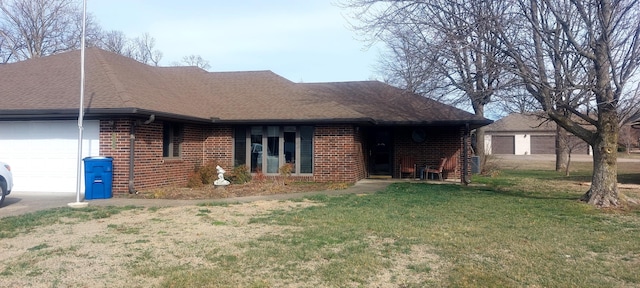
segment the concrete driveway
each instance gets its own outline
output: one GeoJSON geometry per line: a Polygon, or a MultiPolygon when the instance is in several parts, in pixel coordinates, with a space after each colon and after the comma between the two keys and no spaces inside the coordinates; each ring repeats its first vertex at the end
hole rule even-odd
{"type": "MultiPolygon", "coordinates": [[[[113,198],[88,200],[89,206],[123,206],[130,205],[146,207],[164,207],[173,206],[196,205],[200,203],[223,202],[229,203],[248,202],[263,200],[282,200],[300,198],[306,196],[321,194],[329,195],[352,194],[362,194],[373,193],[385,189],[389,184],[400,181],[397,179],[382,180],[374,179],[365,179],[358,182],[354,185],[344,190],[334,190],[284,194],[216,199],[190,200],[158,199],[149,199],[113,198]]],[[[24,192],[15,191],[8,195],[0,210],[0,218],[4,217],[21,215],[48,209],[64,207],[68,207],[68,203],[76,203],[76,193],[46,193],[24,192]]]]}

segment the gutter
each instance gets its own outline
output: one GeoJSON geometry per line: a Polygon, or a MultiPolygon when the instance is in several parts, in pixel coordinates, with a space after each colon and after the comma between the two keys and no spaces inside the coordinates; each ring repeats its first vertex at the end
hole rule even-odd
{"type": "MultiPolygon", "coordinates": [[[[211,118],[206,118],[194,117],[143,109],[133,108],[86,108],[84,113],[85,119],[96,119],[116,117],[132,117],[148,119],[149,115],[155,115],[156,118],[161,118],[173,121],[181,121],[205,124],[211,123],[211,118]]],[[[11,120],[15,121],[26,120],[73,120],[78,118],[78,110],[68,109],[16,109],[10,110],[4,109],[0,109],[0,120],[11,120]]]]}
{"type": "MultiPolygon", "coordinates": [[[[447,126],[470,125],[470,129],[481,127],[495,122],[489,119],[445,120],[408,120],[404,121],[396,120],[388,120],[377,118],[368,117],[346,118],[319,118],[297,119],[268,118],[256,119],[222,119],[215,117],[203,118],[130,107],[123,108],[87,108],[84,113],[86,119],[95,119],[118,116],[124,116],[145,118],[152,114],[157,118],[166,119],[172,121],[178,121],[205,124],[228,124],[249,125],[259,123],[262,125],[271,123],[286,124],[296,124],[303,125],[307,123],[320,124],[332,124],[336,123],[353,124],[369,126],[447,126]]],[[[0,120],[73,120],[78,118],[78,111],[75,109],[0,109],[0,120]]]]}

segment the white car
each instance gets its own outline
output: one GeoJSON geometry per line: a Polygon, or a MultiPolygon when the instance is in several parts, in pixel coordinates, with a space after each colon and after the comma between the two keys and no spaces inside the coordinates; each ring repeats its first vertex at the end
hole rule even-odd
{"type": "Polygon", "coordinates": [[[9,195],[12,189],[13,185],[13,179],[11,169],[9,165],[3,162],[0,162],[0,206],[1,206],[5,199],[7,195],[9,195]]]}

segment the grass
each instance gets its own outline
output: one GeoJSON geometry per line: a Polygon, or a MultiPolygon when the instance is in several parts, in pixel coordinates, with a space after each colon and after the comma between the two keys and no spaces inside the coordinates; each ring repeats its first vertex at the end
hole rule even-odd
{"type": "Polygon", "coordinates": [[[500,178],[476,179],[488,186],[467,188],[454,185],[394,184],[385,191],[367,196],[314,197],[326,205],[290,212],[279,212],[253,219],[252,223],[259,224],[299,227],[288,235],[270,235],[244,243],[237,243],[246,251],[240,255],[227,255],[218,250],[209,259],[217,269],[174,269],[163,285],[167,287],[211,286],[227,287],[237,279],[215,275],[238,275],[256,280],[248,287],[274,287],[273,278],[294,283],[315,283],[320,286],[343,287],[349,286],[364,287],[382,271],[402,269],[410,280],[401,282],[397,277],[388,280],[401,287],[447,286],[460,287],[511,287],[532,286],[555,287],[624,287],[640,285],[640,215],[636,212],[607,213],[578,202],[581,189],[560,189],[556,173],[506,171],[500,178]],[[404,262],[395,259],[420,254],[428,256],[404,262]],[[530,185],[532,179],[546,179],[546,185],[530,185]]]}
{"type": "Polygon", "coordinates": [[[394,253],[408,251],[412,245],[429,245],[450,268],[447,278],[438,284],[460,287],[533,286],[615,286],[640,285],[639,257],[635,255],[632,260],[623,260],[640,252],[640,220],[637,215],[609,215],[574,200],[580,195],[563,193],[551,196],[548,191],[521,194],[516,191],[506,193],[493,188],[465,188],[451,185],[395,184],[386,191],[372,196],[360,197],[354,195],[329,199],[327,207],[308,209],[298,213],[262,218],[257,221],[282,225],[296,225],[307,228],[288,239],[262,239],[263,245],[283,247],[297,255],[306,255],[298,261],[308,261],[310,257],[340,257],[346,261],[337,261],[337,267],[327,267],[326,279],[336,279],[338,286],[354,282],[364,285],[369,277],[385,267],[383,262],[367,261],[360,265],[347,260],[371,257],[368,247],[357,247],[361,240],[372,237],[393,240],[388,248],[394,253]],[[341,247],[340,252],[327,256],[336,246],[341,247]]]}
{"type": "MultiPolygon", "coordinates": [[[[565,177],[555,171],[511,169],[502,171],[495,177],[474,177],[472,187],[420,183],[396,183],[375,194],[334,196],[318,195],[307,199],[324,204],[290,211],[279,210],[252,219],[248,225],[263,225],[281,228],[279,232],[235,243],[234,252],[214,246],[216,239],[202,239],[196,243],[184,243],[185,261],[197,254],[202,264],[190,265],[188,261],[177,263],[158,263],[154,255],[167,252],[145,248],[131,252],[127,271],[136,277],[161,279],[158,285],[162,287],[315,287],[368,287],[375,281],[401,287],[637,287],[640,283],[640,210],[634,206],[621,210],[598,210],[577,200],[588,187],[575,184],[589,175],[589,169],[576,164],[571,177],[565,177]]],[[[121,209],[93,207],[91,211],[73,210],[55,210],[32,215],[4,218],[13,224],[0,223],[2,234],[29,233],[31,225],[40,226],[63,221],[108,217],[121,209]]],[[[221,221],[209,218],[210,211],[227,206],[206,205],[194,209],[194,221],[207,221],[215,225],[226,225],[221,221]]],[[[637,167],[630,166],[620,170],[620,176],[633,182],[640,173],[637,167]]],[[[123,233],[140,233],[135,229],[119,223],[108,228],[123,233]]],[[[44,244],[30,248],[32,254],[41,253],[51,248],[44,244]]],[[[41,270],[33,269],[31,273],[40,274],[41,270]]]]}
{"type": "Polygon", "coordinates": [[[107,207],[91,207],[80,209],[74,209],[68,207],[44,210],[19,216],[4,217],[0,222],[0,239],[14,237],[22,233],[27,233],[35,228],[63,222],[71,224],[82,221],[107,218],[122,211],[136,209],[140,209],[139,207],[131,206],[118,207],[112,206],[107,207]]]}

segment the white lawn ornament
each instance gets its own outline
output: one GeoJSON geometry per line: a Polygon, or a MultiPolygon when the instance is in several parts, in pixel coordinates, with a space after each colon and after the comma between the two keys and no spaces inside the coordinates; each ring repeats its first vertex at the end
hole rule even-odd
{"type": "Polygon", "coordinates": [[[218,165],[216,168],[218,175],[218,179],[214,181],[214,185],[217,186],[225,186],[230,184],[230,182],[225,179],[224,178],[224,173],[226,172],[222,167],[218,165]]]}

